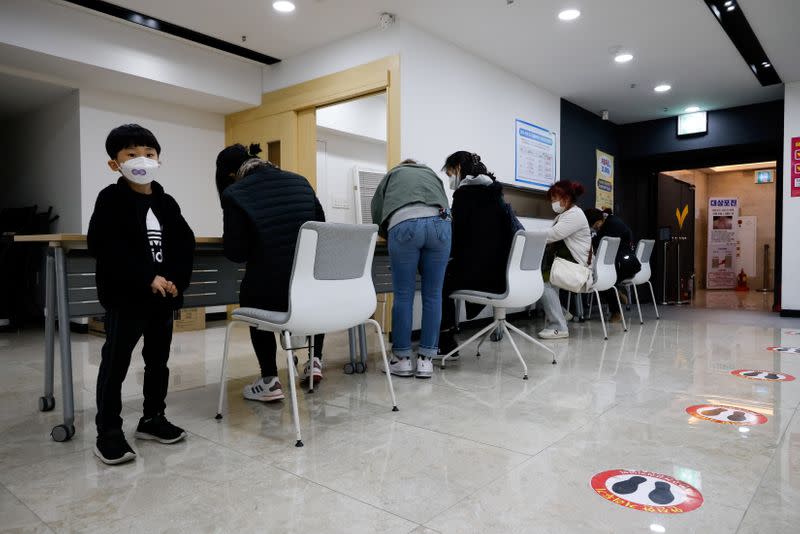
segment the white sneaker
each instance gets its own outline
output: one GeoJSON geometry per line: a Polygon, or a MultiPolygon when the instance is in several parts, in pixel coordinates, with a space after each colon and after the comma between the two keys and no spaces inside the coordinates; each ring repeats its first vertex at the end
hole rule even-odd
{"type": "MultiPolygon", "coordinates": [[[[322,371],[322,363],[320,358],[314,356],[313,361],[313,379],[315,385],[319,383],[323,378],[322,371]]],[[[307,361],[303,369],[301,380],[303,382],[308,382],[311,373],[310,368],[312,367],[311,362],[307,361]]]]}
{"type": "Polygon", "coordinates": [[[260,377],[251,384],[244,387],[243,391],[243,395],[245,399],[265,402],[269,402],[281,400],[285,398],[281,385],[277,377],[260,377]]]}
{"type": "MultiPolygon", "coordinates": [[[[389,373],[395,376],[406,377],[410,377],[414,375],[414,367],[410,358],[398,358],[394,357],[389,363],[389,373]]],[[[386,372],[385,368],[383,372],[386,372]]]]}
{"type": "Polygon", "coordinates": [[[417,378],[424,379],[431,378],[433,373],[433,364],[432,359],[428,357],[423,357],[421,356],[417,358],[415,376],[417,378]]]}
{"type": "Polygon", "coordinates": [[[538,333],[538,337],[542,339],[564,339],[569,338],[569,331],[561,331],[553,329],[544,329],[538,333]]]}

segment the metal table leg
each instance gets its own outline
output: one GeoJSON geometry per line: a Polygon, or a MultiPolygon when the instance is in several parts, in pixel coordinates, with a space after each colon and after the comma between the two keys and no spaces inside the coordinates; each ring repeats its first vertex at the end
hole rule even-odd
{"type": "Polygon", "coordinates": [[[345,374],[353,374],[355,371],[356,340],[355,337],[356,333],[356,329],[351,327],[348,331],[348,336],[349,350],[350,362],[344,366],[344,370],[345,374]]]}
{"type": "Polygon", "coordinates": [[[55,337],[56,309],[55,266],[52,251],[48,249],[47,253],[45,279],[46,277],[45,312],[45,345],[44,394],[39,400],[39,410],[44,412],[53,410],[55,406],[54,391],[54,359],[55,337]]]}
{"type": "Polygon", "coordinates": [[[71,356],[71,342],[68,300],[68,292],[65,254],[63,248],[58,247],[54,249],[55,257],[55,264],[59,327],[59,335],[61,359],[62,391],[63,412],[64,418],[63,424],[55,426],[52,430],[51,435],[54,440],[58,442],[68,441],[75,434],[74,419],[74,405],[71,356]]]}
{"type": "Polygon", "coordinates": [[[360,374],[366,372],[367,366],[367,360],[368,352],[367,347],[366,328],[364,324],[357,326],[359,346],[360,361],[356,363],[355,372],[360,374]]]}

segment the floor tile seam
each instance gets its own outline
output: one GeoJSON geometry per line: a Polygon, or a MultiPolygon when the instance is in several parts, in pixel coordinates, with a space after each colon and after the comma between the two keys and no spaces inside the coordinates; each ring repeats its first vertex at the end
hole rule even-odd
{"type": "Polygon", "coordinates": [[[295,473],[276,464],[269,464],[274,468],[319,487],[323,488],[348,499],[358,502],[371,508],[386,513],[403,520],[408,521],[416,525],[410,532],[424,524],[403,516],[397,513],[365,501],[355,496],[350,495],[306,476],[295,473]]]}
{"type": "Polygon", "coordinates": [[[4,489],[10,494],[35,517],[43,524],[52,532],[53,531],[50,525],[42,519],[42,517],[33,510],[27,503],[4,484],[0,484],[0,486],[4,489]]]}
{"type": "Polygon", "coordinates": [[[783,431],[776,447],[759,480],[758,484],[756,484],[753,493],[750,498],[737,528],[737,534],[741,529],[745,519],[754,501],[756,496],[761,488],[764,481],[770,468],[777,457],[779,450],[785,439],[793,419],[800,413],[800,409],[795,409],[788,423],[783,431]]]}

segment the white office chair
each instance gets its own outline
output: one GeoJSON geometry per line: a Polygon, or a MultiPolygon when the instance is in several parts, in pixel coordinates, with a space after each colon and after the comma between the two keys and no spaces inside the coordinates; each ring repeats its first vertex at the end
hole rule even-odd
{"type": "MultiPolygon", "coordinates": [[[[313,339],[313,335],[345,330],[366,323],[376,327],[384,365],[389,367],[381,326],[371,317],[375,311],[377,302],[371,270],[377,235],[377,226],[307,222],[299,230],[289,291],[289,310],[285,312],[246,308],[236,309],[227,328],[221,374],[217,419],[221,419],[226,384],[225,377],[231,330],[238,323],[281,334],[281,341],[287,351],[287,363],[297,447],[302,447],[295,379],[295,358],[292,338],[300,336],[313,339]]],[[[394,412],[398,410],[390,374],[386,374],[394,412]]],[[[313,391],[313,380],[309,380],[310,390],[313,391]]]]}
{"type": "MultiPolygon", "coordinates": [[[[602,305],[600,301],[600,292],[613,289],[618,303],[619,309],[622,310],[621,302],[617,288],[615,286],[617,277],[615,261],[620,242],[620,238],[604,237],[600,242],[595,258],[594,265],[595,276],[594,283],[586,292],[590,294],[589,309],[589,318],[591,315],[594,297],[596,295],[598,302],[598,308],[604,333],[604,339],[608,340],[608,334],[603,312],[602,305]]],[[[627,332],[628,328],[625,319],[624,313],[621,312],[623,329],[627,332]]]]}
{"type": "Polygon", "coordinates": [[[542,348],[553,356],[553,364],[557,364],[554,351],[508,322],[506,318],[506,310],[510,308],[523,308],[538,301],[543,294],[544,284],[541,271],[541,265],[548,233],[541,231],[519,231],[515,234],[509,257],[507,268],[507,285],[505,294],[497,294],[468,290],[455,291],[449,298],[492,306],[494,314],[494,321],[453,350],[441,358],[440,368],[445,369],[447,359],[470,343],[483,336],[477,348],[477,355],[480,356],[480,348],[484,341],[499,327],[509,340],[524,369],[524,380],[528,380],[528,368],[510,332],[515,332],[532,343],[542,348]]]}
{"type": "Polygon", "coordinates": [[[640,240],[637,245],[635,254],[641,265],[641,270],[632,278],[624,281],[620,284],[628,289],[633,288],[640,322],[640,324],[644,324],[641,309],[637,286],[647,284],[649,287],[654,308],[657,319],[660,319],[651,279],[651,271],[650,260],[655,244],[655,240],[640,240]]]}

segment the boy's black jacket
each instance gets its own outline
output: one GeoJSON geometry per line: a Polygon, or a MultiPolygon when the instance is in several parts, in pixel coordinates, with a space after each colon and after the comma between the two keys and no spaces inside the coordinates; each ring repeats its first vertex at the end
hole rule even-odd
{"type": "Polygon", "coordinates": [[[97,260],[96,271],[96,284],[100,302],[106,310],[119,309],[142,311],[151,310],[154,306],[178,309],[183,306],[183,294],[189,285],[192,272],[195,243],[194,234],[183,217],[176,201],[156,182],[152,182],[151,208],[162,226],[162,247],[165,263],[156,271],[147,234],[146,222],[137,215],[136,198],[137,193],[128,186],[123,177],[118,182],[107,187],[99,193],[89,227],[87,239],[89,252],[97,260]],[[180,292],[178,297],[156,295],[152,293],[151,284],[157,273],[174,283],[180,292]]]}

